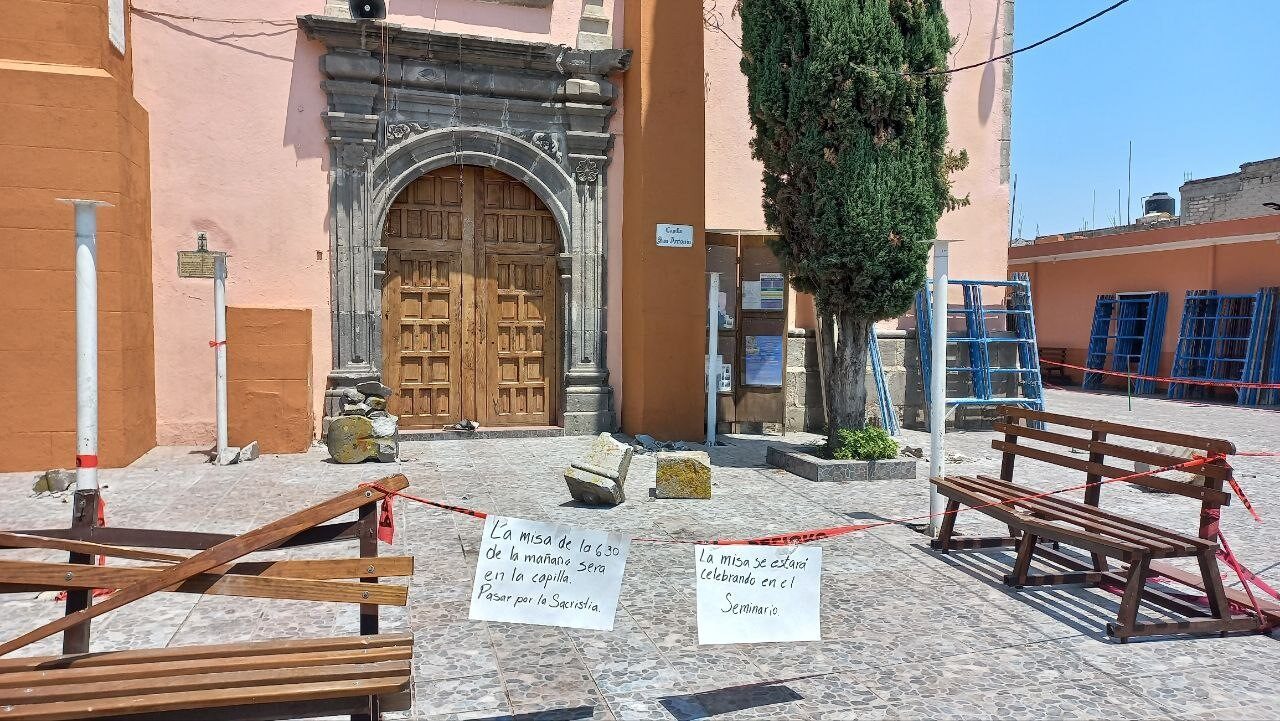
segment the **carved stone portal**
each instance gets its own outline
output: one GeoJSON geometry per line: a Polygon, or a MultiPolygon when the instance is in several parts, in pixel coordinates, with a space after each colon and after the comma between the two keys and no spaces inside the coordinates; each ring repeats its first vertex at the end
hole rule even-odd
{"type": "Polygon", "coordinates": [[[563,423],[566,433],[583,434],[613,430],[615,423],[605,358],[605,174],[613,139],[607,128],[616,91],[606,75],[627,69],[630,50],[579,50],[560,45],[483,38],[307,14],[298,21],[309,38],[323,41],[328,49],[321,62],[329,106],[324,118],[333,152],[330,185],[332,280],[333,368],[328,378],[328,388],[338,389],[381,377],[381,290],[385,249],[381,247],[386,212],[398,193],[420,175],[446,165],[467,164],[494,167],[527,184],[556,216],[564,243],[560,256],[563,333],[563,423]]]}

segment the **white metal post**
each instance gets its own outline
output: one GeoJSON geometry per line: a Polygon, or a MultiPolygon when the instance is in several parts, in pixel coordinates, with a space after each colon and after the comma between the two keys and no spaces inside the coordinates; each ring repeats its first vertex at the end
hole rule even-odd
{"type": "MultiPolygon", "coordinates": [[[[946,414],[948,310],[949,252],[948,246],[951,241],[935,239],[933,249],[933,275],[932,284],[933,294],[931,326],[931,358],[929,402],[930,456],[930,479],[945,475],[945,446],[944,442],[946,414]]],[[[945,510],[945,500],[938,492],[936,486],[929,484],[930,535],[936,538],[942,519],[941,515],[945,510]]]]}
{"type": "Polygon", "coordinates": [[[216,386],[216,413],[217,439],[215,463],[224,464],[230,462],[226,457],[228,440],[226,369],[226,258],[224,253],[215,253],[214,258],[214,304],[215,308],[214,329],[215,370],[216,386]]]}
{"type": "Polygon", "coordinates": [[[98,206],[110,204],[100,201],[77,199],[59,199],[75,207],[76,349],[77,382],[76,387],[77,409],[76,491],[92,491],[98,488],[97,472],[98,464],[98,345],[96,217],[98,206]]]}
{"type": "Polygon", "coordinates": [[[706,444],[708,448],[715,447],[719,377],[721,370],[717,358],[718,354],[719,296],[719,286],[720,274],[712,271],[708,276],[708,335],[706,371],[707,402],[706,411],[706,444]]]}

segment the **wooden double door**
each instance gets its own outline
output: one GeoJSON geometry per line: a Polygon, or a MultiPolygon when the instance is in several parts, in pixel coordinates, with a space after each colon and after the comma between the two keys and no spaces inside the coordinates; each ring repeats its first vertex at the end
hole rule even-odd
{"type": "Polygon", "coordinates": [[[394,391],[388,407],[405,429],[437,429],[468,418],[485,426],[551,426],[556,419],[559,376],[556,263],[561,238],[554,217],[533,192],[522,183],[496,170],[471,166],[449,166],[428,173],[411,184],[392,203],[383,232],[387,251],[383,292],[383,380],[394,391]]]}

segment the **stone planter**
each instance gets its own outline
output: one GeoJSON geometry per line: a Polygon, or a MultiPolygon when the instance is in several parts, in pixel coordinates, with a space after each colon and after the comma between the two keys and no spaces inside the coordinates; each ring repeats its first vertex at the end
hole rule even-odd
{"type": "Polygon", "coordinates": [[[769,465],[783,469],[812,481],[865,481],[916,478],[916,461],[911,459],[899,459],[872,461],[824,459],[792,447],[768,446],[765,460],[769,465]]]}

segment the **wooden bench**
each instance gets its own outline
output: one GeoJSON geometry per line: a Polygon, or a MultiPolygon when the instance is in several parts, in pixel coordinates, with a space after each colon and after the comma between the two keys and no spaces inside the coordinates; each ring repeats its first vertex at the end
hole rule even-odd
{"type": "Polygon", "coordinates": [[[1067,348],[1047,347],[1039,347],[1041,379],[1063,385],[1071,385],[1075,383],[1061,364],[1067,363],[1067,348]],[[1050,361],[1050,363],[1043,362],[1050,361]]]}
{"type": "Polygon", "coordinates": [[[68,590],[67,615],[0,645],[0,656],[58,632],[63,634],[63,656],[0,659],[0,720],[106,719],[137,721],[192,719],[282,719],[346,714],[363,721],[381,718],[381,711],[406,709],[411,678],[412,635],[378,633],[378,607],[407,604],[406,586],[378,584],[379,578],[412,575],[412,557],[378,557],[378,501],[409,484],[403,476],[394,476],[345,493],[238,536],[149,529],[111,528],[95,524],[98,497],[94,491],[76,492],[72,528],[0,533],[0,548],[64,550],[72,555],[69,563],[0,559],[0,593],[68,590]],[[360,604],[360,636],[175,647],[87,654],[91,619],[158,591],[360,604]],[[249,561],[239,560],[253,552],[345,540],[359,541],[359,558],[249,561]],[[97,555],[152,562],[142,566],[91,565],[97,555]],[[118,590],[90,606],[86,599],[95,587],[118,590]],[[355,510],[357,519],[325,523],[355,510]],[[153,549],[199,550],[191,556],[153,549]]]}
{"type": "Polygon", "coordinates": [[[0,660],[0,718],[48,721],[97,718],[127,718],[133,721],[168,719],[280,719],[344,713],[359,716],[367,714],[368,696],[402,693],[410,680],[413,640],[408,634],[381,635],[166,648],[51,657],[0,660]]]}
{"type": "Polygon", "coordinates": [[[1231,500],[1223,488],[1233,472],[1226,458],[1216,458],[1193,470],[1199,483],[1157,475],[1134,478],[1128,482],[1200,501],[1199,535],[1187,535],[1099,508],[1103,479],[1131,476],[1135,471],[1106,463],[1111,457],[1167,468],[1188,460],[1148,450],[1144,445],[1167,444],[1191,448],[1210,456],[1235,453],[1235,446],[1227,441],[1044,412],[1004,405],[997,410],[1003,420],[993,427],[1005,436],[991,445],[1003,454],[1000,476],[948,477],[930,479],[949,503],[934,548],[942,551],[1017,546],[1013,570],[1003,580],[1014,587],[1072,584],[1119,584],[1124,590],[1115,623],[1106,625],[1108,634],[1124,641],[1130,637],[1182,633],[1222,633],[1259,629],[1259,618],[1232,614],[1230,602],[1244,596],[1225,591],[1217,562],[1219,509],[1231,500]],[[1083,503],[1014,483],[1014,463],[1018,456],[1085,473],[1083,503]],[[1006,524],[1009,536],[973,538],[955,536],[956,513],[963,504],[1006,524]],[[1207,595],[1207,608],[1176,594],[1146,585],[1152,575],[1168,577],[1198,589],[1207,595]],[[1138,622],[1137,613],[1143,599],[1186,618],[1170,621],[1138,622]],[[1152,564],[1155,559],[1196,558],[1198,574],[1152,564]],[[1029,569],[1035,556],[1066,569],[1058,573],[1032,574],[1029,569]],[[1080,549],[1088,554],[1089,561],[1059,551],[1059,544],[1080,549]],[[1123,562],[1128,567],[1118,573],[1108,567],[1108,558],[1123,562]],[[1087,456],[1070,456],[1070,449],[1086,452],[1087,456]]]}

